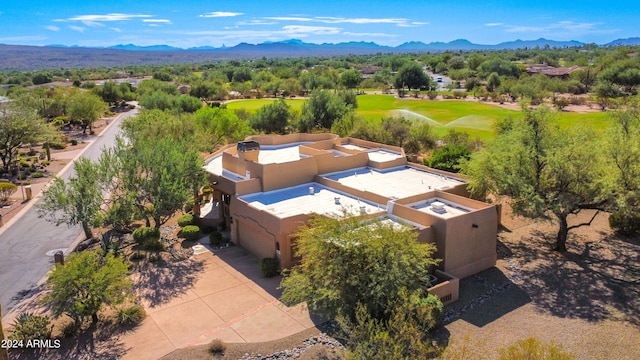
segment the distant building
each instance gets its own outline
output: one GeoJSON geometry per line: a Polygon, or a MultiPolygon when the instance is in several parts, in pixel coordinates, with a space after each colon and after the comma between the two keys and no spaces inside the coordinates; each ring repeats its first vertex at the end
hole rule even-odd
{"type": "Polygon", "coordinates": [[[458,299],[458,280],[494,266],[496,262],[496,245],[498,222],[498,213],[495,206],[468,198],[466,182],[456,175],[415,164],[409,164],[402,148],[351,138],[341,138],[333,134],[252,135],[246,141],[224,147],[207,160],[205,165],[214,191],[214,201],[219,207],[220,221],[226,223],[230,230],[232,241],[260,257],[277,257],[283,269],[294,265],[301,259],[295,258],[296,231],[313,213],[325,216],[334,216],[342,212],[365,219],[378,218],[385,222],[414,229],[418,235],[418,241],[435,243],[438,249],[436,256],[442,259],[439,276],[446,280],[432,290],[447,303],[458,299]]]}
{"type": "Polygon", "coordinates": [[[569,77],[571,73],[575,71],[584,69],[584,67],[579,66],[575,65],[570,67],[558,67],[558,68],[544,64],[528,64],[526,70],[530,75],[543,74],[549,77],[555,77],[565,79],[569,77]]]}

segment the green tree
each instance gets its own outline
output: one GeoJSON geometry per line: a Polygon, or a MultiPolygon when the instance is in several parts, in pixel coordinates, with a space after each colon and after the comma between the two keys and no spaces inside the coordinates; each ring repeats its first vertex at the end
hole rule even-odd
{"type": "Polygon", "coordinates": [[[572,229],[590,224],[594,217],[589,222],[568,226],[567,217],[586,209],[602,209],[605,204],[603,180],[602,152],[592,151],[600,146],[594,142],[595,137],[589,129],[578,127],[567,130],[560,129],[553,121],[553,113],[547,107],[534,111],[524,107],[522,119],[514,120],[512,126],[503,126],[503,132],[497,135],[494,142],[479,152],[473,154],[470,161],[463,164],[462,172],[470,176],[469,188],[474,195],[482,197],[489,193],[501,196],[506,196],[514,214],[530,218],[555,219],[558,223],[558,230],[554,250],[565,251],[568,232],[572,229]]]}
{"type": "Polygon", "coordinates": [[[460,168],[460,163],[463,159],[468,160],[472,153],[466,145],[446,145],[436,150],[432,153],[430,158],[424,158],[424,164],[430,167],[451,172],[459,172],[460,168]]]}
{"type": "Polygon", "coordinates": [[[121,89],[118,84],[113,81],[106,81],[102,89],[102,94],[101,94],[103,101],[111,105],[114,104],[123,98],[123,93],[121,89]]]}
{"type": "Polygon", "coordinates": [[[232,112],[228,110],[219,108],[204,107],[195,112],[194,117],[194,123],[196,134],[196,141],[199,150],[212,152],[220,146],[230,142],[236,142],[242,140],[247,136],[251,134],[252,130],[248,122],[240,119],[232,112]]]}
{"type": "Polygon", "coordinates": [[[106,112],[107,108],[106,104],[97,96],[89,92],[79,91],[72,95],[69,101],[68,114],[70,120],[75,121],[81,124],[84,135],[88,127],[91,132],[93,123],[97,120],[106,112]]]}
{"type": "Polygon", "coordinates": [[[19,148],[24,145],[29,144],[34,144],[44,140],[54,131],[37,112],[36,109],[30,108],[19,101],[9,103],[9,104],[0,108],[0,159],[6,172],[13,162],[19,148]]]}
{"type": "Polygon", "coordinates": [[[627,235],[633,235],[640,230],[640,183],[640,144],[638,140],[640,136],[640,101],[637,97],[629,103],[622,105],[614,111],[610,112],[611,125],[606,138],[606,147],[610,168],[607,173],[611,179],[610,183],[612,187],[611,192],[614,197],[616,212],[610,216],[610,225],[616,230],[627,235]]]}
{"type": "Polygon", "coordinates": [[[334,122],[340,119],[352,111],[352,107],[348,105],[337,95],[325,90],[314,90],[308,100],[303,103],[298,126],[300,132],[309,132],[313,130],[330,129],[334,122]]]}
{"type": "Polygon", "coordinates": [[[205,175],[199,155],[187,141],[164,137],[160,138],[137,139],[129,147],[120,142],[116,151],[118,155],[120,164],[119,173],[117,177],[121,183],[119,190],[123,196],[129,197],[137,210],[145,217],[147,226],[151,226],[152,219],[154,227],[158,228],[173,216],[176,212],[182,208],[191,195],[205,183],[205,175]]]}
{"type": "Polygon", "coordinates": [[[394,85],[396,89],[403,90],[406,88],[409,90],[414,89],[420,89],[429,86],[430,82],[428,77],[422,68],[418,63],[414,62],[410,62],[401,67],[394,79],[394,85]]]}
{"type": "Polygon", "coordinates": [[[433,358],[437,355],[437,351],[432,344],[430,333],[439,323],[442,312],[442,305],[439,299],[431,294],[423,298],[418,291],[410,295],[402,288],[397,297],[396,303],[392,306],[391,315],[388,321],[379,320],[374,318],[367,312],[365,307],[360,305],[356,310],[356,317],[355,322],[340,318],[339,323],[344,333],[346,333],[347,346],[350,350],[347,354],[346,359],[405,359],[409,360],[433,358]]]}
{"type": "Polygon", "coordinates": [[[96,251],[86,251],[72,254],[66,260],[65,265],[57,265],[47,278],[47,285],[51,291],[43,298],[43,302],[50,305],[55,317],[66,313],[73,321],[78,329],[87,317],[91,317],[94,323],[98,321],[97,315],[104,305],[117,305],[122,303],[130,293],[132,286],[131,281],[127,278],[128,272],[128,267],[121,258],[116,258],[111,253],[103,257],[101,253],[96,251]]]}
{"type": "Polygon", "coordinates": [[[501,84],[501,80],[499,74],[496,72],[492,72],[489,76],[487,80],[487,91],[492,92],[496,90],[500,85],[501,84]]]}
{"type": "MultiPolygon", "coordinates": [[[[70,226],[81,224],[86,238],[93,238],[91,227],[97,225],[101,208],[104,202],[105,181],[99,163],[93,163],[88,159],[83,157],[74,162],[75,177],[71,177],[66,181],[58,177],[43,193],[42,202],[37,205],[39,217],[44,217],[57,225],[66,224],[70,226]]],[[[101,161],[105,164],[111,161],[103,156],[101,161]]]]}
{"type": "Polygon", "coordinates": [[[294,267],[283,279],[281,285],[283,289],[282,300],[287,303],[306,302],[311,310],[318,310],[329,316],[342,315],[351,321],[355,320],[358,306],[363,306],[368,314],[378,320],[386,321],[392,316],[393,304],[397,299],[401,289],[405,289],[410,295],[419,290],[422,297],[426,295],[429,268],[439,263],[433,257],[436,247],[432,244],[421,244],[416,241],[417,234],[411,230],[398,230],[375,221],[364,225],[358,218],[337,219],[314,217],[299,232],[297,255],[302,257],[302,263],[294,267]]]}
{"type": "Polygon", "coordinates": [[[357,88],[362,80],[362,76],[360,72],[356,70],[345,70],[340,76],[340,83],[344,86],[349,89],[357,88]]]}
{"type": "Polygon", "coordinates": [[[274,133],[285,134],[290,115],[289,110],[290,106],[282,99],[273,102],[262,107],[253,115],[249,119],[250,126],[258,131],[263,131],[267,133],[274,133]]]}

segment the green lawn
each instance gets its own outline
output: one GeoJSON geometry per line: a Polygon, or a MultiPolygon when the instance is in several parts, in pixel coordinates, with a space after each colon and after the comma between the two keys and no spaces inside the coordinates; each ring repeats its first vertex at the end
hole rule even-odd
{"type": "MultiPolygon", "coordinates": [[[[435,133],[440,136],[445,135],[451,128],[467,132],[473,137],[478,137],[483,140],[491,139],[494,135],[492,126],[495,121],[508,116],[517,117],[521,111],[505,109],[495,105],[485,103],[456,100],[418,100],[410,98],[398,99],[391,95],[363,95],[357,97],[358,103],[357,114],[370,121],[378,121],[384,117],[395,116],[402,116],[406,118],[426,121],[432,125],[435,133]]],[[[603,130],[607,128],[607,114],[602,112],[595,112],[583,114],[568,112],[557,112],[557,120],[561,127],[567,127],[574,124],[583,123],[593,127],[597,130],[603,130]]],[[[243,108],[250,112],[254,112],[261,107],[275,100],[273,99],[258,99],[256,100],[241,100],[227,103],[227,108],[233,110],[243,108]]],[[[285,101],[295,110],[300,110],[304,99],[286,99],[285,101]]]]}
{"type": "MultiPolygon", "coordinates": [[[[263,106],[273,102],[279,99],[252,99],[248,100],[243,100],[233,101],[226,103],[228,109],[232,110],[243,109],[251,113],[256,111],[263,106]]],[[[300,110],[304,101],[303,99],[285,99],[285,101],[291,108],[291,110],[300,110]]]]}

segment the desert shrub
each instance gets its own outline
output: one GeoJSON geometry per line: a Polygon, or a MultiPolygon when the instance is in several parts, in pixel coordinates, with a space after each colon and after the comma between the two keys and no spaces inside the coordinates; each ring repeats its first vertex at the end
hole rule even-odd
{"type": "Polygon", "coordinates": [[[191,214],[187,213],[179,217],[177,221],[179,226],[181,227],[185,227],[189,225],[192,225],[194,221],[194,216],[191,214]]]}
{"type": "Polygon", "coordinates": [[[437,92],[433,91],[429,91],[428,90],[427,95],[430,100],[432,100],[436,99],[437,95],[438,95],[437,92]]]}
{"type": "Polygon", "coordinates": [[[43,174],[39,172],[36,172],[31,175],[33,179],[34,178],[40,178],[44,177],[44,174],[43,174]]]}
{"type": "Polygon", "coordinates": [[[632,213],[620,211],[618,211],[611,214],[609,218],[609,224],[612,229],[618,233],[628,236],[632,236],[640,233],[640,214],[636,213],[632,213]]]}
{"type": "Polygon", "coordinates": [[[42,162],[43,167],[44,166],[48,166],[50,165],[50,161],[46,160],[42,162]]]}
{"type": "Polygon", "coordinates": [[[61,150],[66,148],[66,144],[65,144],[61,142],[53,142],[51,143],[50,144],[50,148],[54,149],[61,150]]]}
{"type": "Polygon", "coordinates": [[[184,207],[184,211],[185,213],[189,213],[193,210],[194,204],[194,199],[190,199],[185,203],[184,207]]]}
{"type": "Polygon", "coordinates": [[[22,313],[17,317],[13,326],[13,330],[8,338],[11,340],[19,340],[26,341],[36,339],[47,339],[51,338],[52,325],[50,323],[50,319],[46,316],[41,316],[28,313],[22,313]]]}
{"type": "Polygon", "coordinates": [[[209,234],[209,236],[210,244],[213,246],[220,246],[223,242],[223,238],[221,233],[217,231],[215,231],[209,234]]]}
{"type": "Polygon", "coordinates": [[[506,348],[499,348],[500,360],[520,360],[535,359],[558,360],[570,360],[575,358],[575,355],[564,350],[563,346],[554,342],[548,343],[543,343],[536,338],[532,337],[526,339],[517,341],[516,343],[506,348]]]}
{"type": "Polygon", "coordinates": [[[189,225],[184,227],[181,231],[181,236],[183,237],[187,240],[194,241],[198,240],[200,230],[198,226],[194,225],[189,225]]]}
{"type": "Polygon", "coordinates": [[[78,140],[77,139],[73,139],[70,141],[71,145],[76,145],[78,144],[78,140]]]}
{"type": "Polygon", "coordinates": [[[222,340],[218,339],[214,339],[209,343],[208,348],[210,354],[215,355],[220,354],[224,354],[224,353],[226,349],[226,345],[222,340]]]}
{"type": "Polygon", "coordinates": [[[6,202],[12,194],[13,195],[17,190],[17,186],[14,184],[6,182],[0,182],[0,202],[6,202]]]}
{"type": "Polygon", "coordinates": [[[260,267],[262,272],[264,276],[269,278],[278,275],[278,271],[279,263],[278,259],[274,258],[264,258],[260,260],[260,267]]]}
{"type": "Polygon", "coordinates": [[[60,128],[66,124],[67,122],[68,124],[68,117],[63,116],[59,116],[55,118],[54,118],[51,123],[54,126],[58,128],[60,128]]]}
{"type": "Polygon", "coordinates": [[[133,231],[132,235],[134,240],[137,244],[142,245],[151,241],[158,241],[160,238],[160,233],[159,229],[152,227],[142,227],[133,231]]]}
{"type": "Polygon", "coordinates": [[[586,103],[586,99],[583,97],[571,96],[569,99],[571,105],[583,105],[586,103]]]}
{"type": "Polygon", "coordinates": [[[133,306],[122,308],[117,311],[115,321],[117,325],[124,326],[133,326],[138,324],[144,320],[146,316],[146,313],[142,306],[138,305],[133,305],[133,306]]]}
{"type": "Polygon", "coordinates": [[[158,239],[153,239],[155,240],[148,240],[143,243],[142,246],[145,250],[156,251],[164,251],[165,249],[165,245],[162,241],[158,239]]]}

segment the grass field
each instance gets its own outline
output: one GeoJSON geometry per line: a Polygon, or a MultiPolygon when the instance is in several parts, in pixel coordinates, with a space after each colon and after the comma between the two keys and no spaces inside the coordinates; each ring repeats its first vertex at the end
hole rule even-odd
{"type": "MultiPolygon", "coordinates": [[[[357,114],[370,121],[378,121],[384,117],[395,116],[404,116],[405,118],[425,121],[433,125],[434,132],[439,136],[443,136],[451,129],[455,129],[469,133],[472,137],[487,140],[493,137],[493,125],[496,120],[509,116],[514,117],[519,116],[520,111],[506,109],[492,104],[476,102],[452,100],[442,101],[418,100],[409,98],[399,99],[391,95],[364,95],[357,97],[358,105],[357,114]]],[[[570,112],[557,112],[557,121],[561,127],[566,127],[581,123],[602,131],[607,128],[607,114],[603,112],[595,112],[583,114],[570,112]]],[[[259,99],[257,100],[243,100],[231,102],[226,105],[230,109],[238,109],[243,108],[252,113],[274,99],[259,99]]],[[[298,99],[286,99],[287,103],[295,110],[299,110],[304,100],[298,99]]]]}
{"type": "MultiPolygon", "coordinates": [[[[250,100],[243,100],[233,101],[226,103],[228,109],[232,110],[243,109],[251,113],[256,111],[263,106],[273,102],[279,99],[254,99],[250,100]]],[[[285,99],[286,103],[290,106],[290,110],[295,110],[299,111],[304,101],[303,99],[285,99]]]]}

